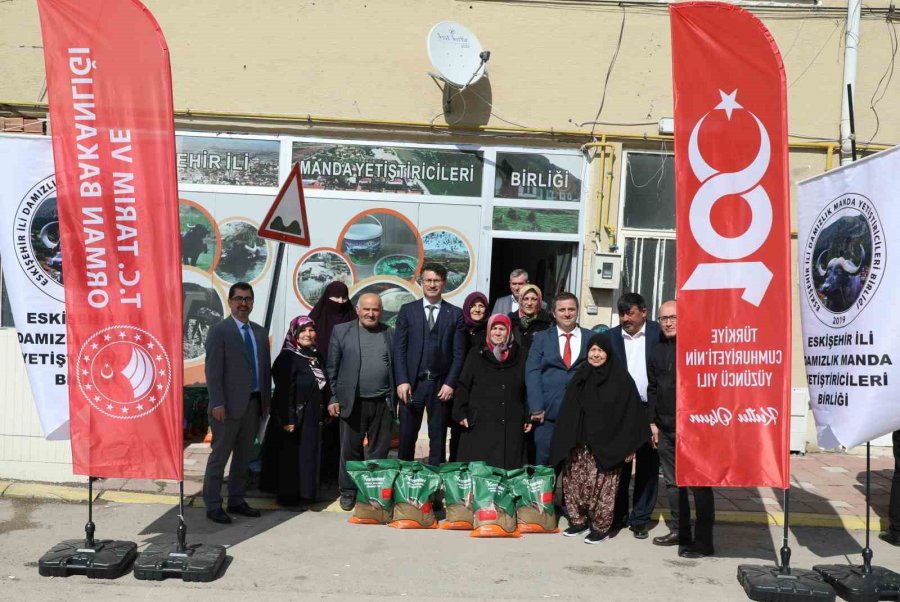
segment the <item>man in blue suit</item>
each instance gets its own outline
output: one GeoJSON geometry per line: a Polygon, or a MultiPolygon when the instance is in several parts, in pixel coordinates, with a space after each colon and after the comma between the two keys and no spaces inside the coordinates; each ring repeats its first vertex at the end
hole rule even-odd
{"type": "Polygon", "coordinates": [[[438,263],[425,263],[420,274],[424,298],[402,306],[398,315],[394,337],[394,370],[397,396],[399,400],[400,438],[399,459],[413,461],[418,433],[426,409],[428,413],[429,452],[428,464],[437,465],[444,461],[450,408],[456,383],[464,362],[465,346],[465,326],[462,310],[441,299],[446,282],[447,269],[438,263]]]}
{"type": "MultiPolygon", "coordinates": [[[[617,359],[625,363],[637,387],[643,406],[648,412],[648,420],[653,436],[657,437],[657,428],[647,406],[648,366],[654,346],[660,341],[661,331],[658,322],[647,319],[647,305],[643,297],[634,291],[622,295],[616,303],[620,324],[609,331],[613,351],[617,359]]],[[[645,540],[648,536],[648,524],[657,500],[660,461],[655,445],[651,438],[635,454],[635,472],[633,502],[633,509],[629,515],[629,485],[631,480],[632,464],[627,462],[623,467],[616,499],[614,527],[621,528],[628,526],[636,538],[645,540]]]]}
{"type": "Polygon", "coordinates": [[[585,361],[588,342],[592,333],[588,330],[577,326],[578,301],[574,294],[563,291],[554,298],[551,309],[556,323],[553,327],[535,334],[526,363],[526,382],[528,402],[534,428],[535,464],[546,465],[550,460],[550,447],[556,421],[567,385],[578,367],[585,361]]]}

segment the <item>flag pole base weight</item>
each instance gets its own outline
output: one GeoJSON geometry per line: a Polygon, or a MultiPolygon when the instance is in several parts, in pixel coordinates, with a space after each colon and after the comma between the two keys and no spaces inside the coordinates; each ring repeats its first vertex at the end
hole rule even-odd
{"type": "Polygon", "coordinates": [[[147,547],[134,562],[134,577],[140,580],[154,580],[159,581],[171,577],[181,578],[184,582],[210,582],[218,577],[226,558],[226,548],[220,545],[196,544],[182,547],[177,543],[155,543],[147,547]]]}
{"type": "Polygon", "coordinates": [[[870,573],[866,573],[863,566],[851,565],[817,565],[812,568],[822,575],[826,581],[832,585],[840,597],[851,602],[876,602],[880,600],[900,600],[900,574],[884,567],[872,566],[870,573]]]}
{"type": "Polygon", "coordinates": [[[39,575],[50,577],[67,577],[71,575],[84,575],[89,578],[98,579],[116,579],[128,571],[137,555],[137,544],[130,541],[98,540],[90,547],[86,547],[84,538],[61,541],[41,557],[38,563],[39,575]]]}
{"type": "Polygon", "coordinates": [[[836,598],[835,591],[825,580],[821,575],[814,571],[799,569],[790,569],[784,573],[779,566],[763,565],[739,565],[737,571],[737,578],[749,599],[759,602],[791,602],[797,600],[806,600],[828,602],[834,602],[836,598]]]}

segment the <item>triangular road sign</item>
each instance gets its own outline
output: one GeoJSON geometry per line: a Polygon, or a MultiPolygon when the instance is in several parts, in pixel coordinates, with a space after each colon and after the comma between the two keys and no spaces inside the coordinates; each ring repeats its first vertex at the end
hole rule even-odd
{"type": "Polygon", "coordinates": [[[292,168],[288,177],[282,186],[271,207],[258,230],[258,236],[296,245],[309,246],[310,240],[299,163],[295,163],[292,168]]]}

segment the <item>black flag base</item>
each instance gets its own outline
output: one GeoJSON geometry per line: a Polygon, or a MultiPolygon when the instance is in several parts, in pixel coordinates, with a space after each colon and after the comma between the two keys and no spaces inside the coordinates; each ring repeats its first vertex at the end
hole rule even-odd
{"type": "Polygon", "coordinates": [[[96,540],[94,536],[96,527],[92,519],[93,493],[93,483],[96,477],[88,477],[88,521],[85,526],[85,538],[62,541],[42,556],[37,563],[40,576],[67,577],[71,575],[84,575],[89,578],[112,579],[118,578],[128,571],[137,554],[137,543],[129,541],[96,540]]]}
{"type": "Polygon", "coordinates": [[[95,540],[91,546],[86,545],[86,541],[82,539],[62,541],[42,556],[38,562],[39,574],[43,576],[66,577],[70,575],[84,575],[89,578],[108,579],[115,579],[126,573],[137,556],[137,543],[128,541],[95,540]]]}
{"type": "Polygon", "coordinates": [[[900,600],[900,574],[886,568],[877,566],[870,566],[868,572],[866,565],[857,566],[851,565],[817,565],[812,568],[822,575],[826,581],[832,585],[840,597],[851,602],[876,602],[880,600],[900,600]]]}
{"type": "Polygon", "coordinates": [[[224,564],[226,557],[226,548],[220,545],[204,544],[186,545],[187,530],[184,518],[184,488],[182,480],[179,484],[180,494],[180,511],[175,544],[159,543],[152,544],[142,551],[134,563],[134,577],[140,580],[163,580],[169,577],[178,577],[187,582],[210,582],[217,578],[224,564]]]}
{"type": "Polygon", "coordinates": [[[796,600],[809,600],[831,602],[835,601],[835,591],[825,581],[822,576],[813,571],[792,569],[788,568],[786,572],[781,568],[776,566],[750,565],[738,565],[737,578],[749,599],[759,602],[788,602],[796,600]]]}
{"type": "Polygon", "coordinates": [[[169,577],[178,577],[187,582],[210,582],[218,577],[226,557],[226,549],[221,545],[198,544],[182,547],[178,544],[155,543],[147,547],[134,562],[134,576],[141,580],[163,580],[169,577]]]}

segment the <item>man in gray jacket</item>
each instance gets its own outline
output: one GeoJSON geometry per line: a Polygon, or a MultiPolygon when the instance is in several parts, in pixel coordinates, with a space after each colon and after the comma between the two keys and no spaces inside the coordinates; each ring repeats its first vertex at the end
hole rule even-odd
{"type": "Polygon", "coordinates": [[[357,307],[358,320],[337,325],[333,330],[328,352],[327,371],[334,395],[327,409],[332,417],[341,417],[341,456],[339,480],[341,508],[348,512],[353,508],[356,498],[356,487],[346,471],[346,462],[363,460],[363,441],[368,437],[368,459],[382,459],[388,456],[395,405],[395,389],[393,375],[392,337],[390,329],[380,321],[382,305],[380,296],[371,292],[360,297],[357,307]]]}
{"type": "Polygon", "coordinates": [[[209,519],[220,524],[232,523],[229,513],[252,517],[260,516],[259,511],[249,506],[244,499],[251,452],[260,426],[260,417],[268,415],[271,395],[270,354],[267,333],[263,327],[248,320],[253,308],[254,296],[252,288],[248,283],[238,282],[231,287],[228,300],[231,315],[210,328],[206,343],[205,372],[209,398],[209,412],[212,435],[211,451],[207,464],[203,487],[203,496],[209,519]],[[228,514],[223,510],[221,490],[225,466],[230,455],[231,459],[228,486],[228,514]]]}

